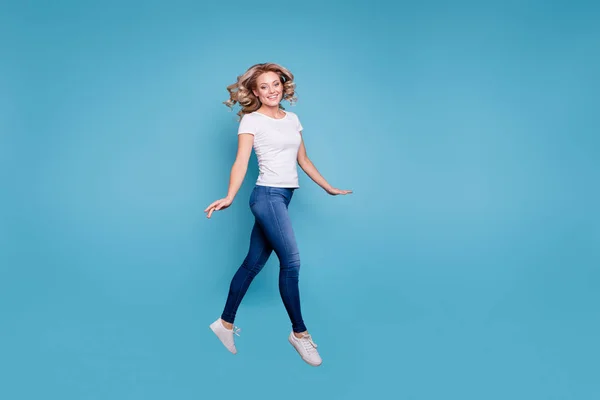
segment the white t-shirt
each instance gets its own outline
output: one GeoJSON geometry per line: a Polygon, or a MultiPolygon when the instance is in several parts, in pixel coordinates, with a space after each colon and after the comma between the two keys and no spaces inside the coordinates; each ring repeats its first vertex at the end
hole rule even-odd
{"type": "Polygon", "coordinates": [[[249,133],[254,135],[254,150],[257,157],[259,168],[259,174],[256,184],[262,186],[293,188],[298,188],[297,156],[301,141],[302,126],[296,114],[289,111],[284,111],[286,115],[280,119],[275,119],[258,112],[247,113],[241,119],[238,130],[238,134],[249,133]]]}

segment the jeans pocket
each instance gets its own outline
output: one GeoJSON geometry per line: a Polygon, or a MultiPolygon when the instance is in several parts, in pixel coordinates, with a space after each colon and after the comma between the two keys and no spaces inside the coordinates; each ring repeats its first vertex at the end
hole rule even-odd
{"type": "Polygon", "coordinates": [[[257,188],[255,187],[252,191],[249,198],[249,206],[252,207],[253,207],[257,200],[257,188]]]}

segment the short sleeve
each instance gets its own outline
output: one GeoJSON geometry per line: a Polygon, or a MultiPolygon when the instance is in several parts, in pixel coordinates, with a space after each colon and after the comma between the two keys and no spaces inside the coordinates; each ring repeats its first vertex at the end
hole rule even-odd
{"type": "Polygon", "coordinates": [[[252,118],[247,114],[242,117],[242,118],[239,125],[238,131],[238,135],[244,133],[249,133],[254,135],[257,133],[256,124],[254,118],[252,118]]]}
{"type": "Polygon", "coordinates": [[[301,124],[299,119],[297,115],[296,114],[297,128],[298,132],[301,132],[303,129],[302,124],[301,124]]]}

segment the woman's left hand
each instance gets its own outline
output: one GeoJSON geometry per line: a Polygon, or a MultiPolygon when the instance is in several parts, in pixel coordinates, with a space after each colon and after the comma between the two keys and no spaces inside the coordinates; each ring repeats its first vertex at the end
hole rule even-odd
{"type": "Polygon", "coordinates": [[[342,190],[335,188],[331,187],[326,189],[327,193],[328,193],[331,195],[344,195],[352,193],[354,193],[350,190],[342,190]]]}

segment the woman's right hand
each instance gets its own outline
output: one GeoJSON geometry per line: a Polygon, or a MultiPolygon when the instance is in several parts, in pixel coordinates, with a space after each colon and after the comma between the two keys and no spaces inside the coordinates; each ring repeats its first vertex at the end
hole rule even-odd
{"type": "Polygon", "coordinates": [[[214,211],[223,210],[227,208],[232,204],[233,201],[234,200],[226,197],[219,200],[215,201],[208,206],[203,212],[207,213],[207,218],[210,218],[212,214],[214,211]]]}

